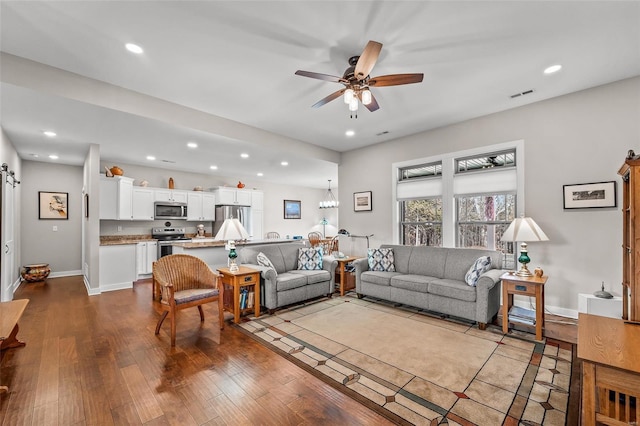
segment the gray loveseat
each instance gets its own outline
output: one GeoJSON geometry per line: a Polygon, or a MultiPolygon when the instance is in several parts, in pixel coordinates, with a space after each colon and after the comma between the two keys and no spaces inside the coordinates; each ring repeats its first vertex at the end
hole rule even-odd
{"type": "Polygon", "coordinates": [[[369,271],[367,258],[359,259],[355,262],[356,270],[356,290],[358,297],[369,296],[416,307],[477,322],[480,329],[484,329],[497,315],[500,305],[500,277],[502,273],[502,253],[497,251],[474,249],[418,246],[382,245],[381,248],[393,248],[396,272],[387,272],[369,271]],[[465,281],[465,274],[480,256],[491,256],[491,269],[481,274],[475,287],[468,285],[465,281]]]}
{"type": "Polygon", "coordinates": [[[321,296],[331,296],[334,288],[334,275],[337,262],[331,259],[323,260],[323,270],[298,270],[298,250],[306,245],[299,243],[272,243],[274,244],[252,245],[244,246],[239,252],[239,260],[242,265],[261,271],[261,304],[271,312],[277,308],[321,296]],[[275,270],[259,265],[257,257],[261,251],[274,266],[275,270]]]}

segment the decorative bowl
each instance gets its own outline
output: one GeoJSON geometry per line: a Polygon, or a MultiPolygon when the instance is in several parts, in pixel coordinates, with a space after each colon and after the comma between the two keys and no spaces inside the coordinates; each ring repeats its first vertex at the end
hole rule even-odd
{"type": "Polygon", "coordinates": [[[124,172],[122,171],[124,170],[117,166],[114,166],[110,168],[110,170],[113,175],[122,176],[124,172]]]}
{"type": "Polygon", "coordinates": [[[39,264],[26,265],[21,268],[20,272],[21,276],[25,281],[30,282],[34,282],[43,281],[47,278],[50,273],[50,269],[49,264],[45,263],[39,264]]]}

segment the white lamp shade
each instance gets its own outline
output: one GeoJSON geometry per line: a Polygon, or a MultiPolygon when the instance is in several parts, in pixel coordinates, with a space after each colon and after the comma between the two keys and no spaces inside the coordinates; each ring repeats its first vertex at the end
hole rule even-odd
{"type": "Polygon", "coordinates": [[[500,241],[548,241],[549,239],[539,226],[535,222],[531,217],[521,217],[514,220],[505,231],[500,241]]]}
{"type": "Polygon", "coordinates": [[[222,240],[226,241],[233,240],[239,240],[248,239],[249,235],[239,220],[235,218],[225,219],[220,229],[216,235],[214,240],[222,240]]]}

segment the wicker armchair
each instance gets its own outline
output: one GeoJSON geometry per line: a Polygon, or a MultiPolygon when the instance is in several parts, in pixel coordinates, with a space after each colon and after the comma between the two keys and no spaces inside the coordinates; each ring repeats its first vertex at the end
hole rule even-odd
{"type": "Polygon", "coordinates": [[[204,315],[201,304],[218,301],[220,329],[224,329],[223,306],[223,289],[220,276],[211,270],[207,264],[197,257],[181,254],[163,256],[153,264],[153,287],[160,287],[160,307],[164,311],[156,326],[155,334],[158,335],[163,322],[170,313],[171,325],[171,346],[175,347],[176,335],[176,312],[189,307],[197,306],[200,314],[201,322],[204,322],[204,315]]]}

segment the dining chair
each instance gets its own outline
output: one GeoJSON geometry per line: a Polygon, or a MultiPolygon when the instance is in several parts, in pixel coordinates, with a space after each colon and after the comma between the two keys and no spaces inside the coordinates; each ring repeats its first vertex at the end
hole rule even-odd
{"type": "Polygon", "coordinates": [[[267,232],[266,237],[266,239],[280,239],[280,234],[277,232],[273,232],[267,232]]]}
{"type": "Polygon", "coordinates": [[[223,287],[220,275],[210,269],[208,265],[198,257],[184,254],[175,254],[161,257],[158,261],[153,263],[153,277],[154,285],[158,285],[160,289],[160,308],[164,311],[156,326],[155,334],[158,335],[165,319],[169,314],[171,322],[171,346],[175,347],[176,335],[176,315],[179,310],[197,306],[200,316],[201,322],[204,322],[203,304],[214,302],[218,302],[220,330],[224,329],[223,304],[223,287]]]}
{"type": "Polygon", "coordinates": [[[322,234],[318,232],[314,231],[308,234],[308,239],[311,247],[313,247],[319,244],[322,239],[322,234]]]}

